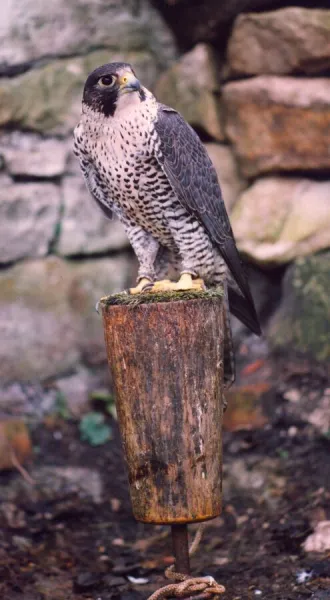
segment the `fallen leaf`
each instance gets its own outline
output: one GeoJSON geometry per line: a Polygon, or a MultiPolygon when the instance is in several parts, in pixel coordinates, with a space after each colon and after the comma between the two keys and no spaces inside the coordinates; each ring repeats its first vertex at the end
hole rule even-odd
{"type": "Polygon", "coordinates": [[[22,464],[32,455],[32,446],[28,430],[24,422],[21,420],[13,418],[3,418],[0,422],[0,470],[11,469],[17,466],[17,463],[22,464]]]}
{"type": "Polygon", "coordinates": [[[175,561],[175,560],[174,556],[170,556],[172,555],[168,556],[164,556],[163,559],[163,563],[167,565],[170,565],[174,563],[175,561]]]}
{"type": "Polygon", "coordinates": [[[161,561],[159,560],[154,559],[150,559],[142,562],[141,565],[142,568],[148,570],[153,570],[157,569],[161,565],[161,561]]]}
{"type": "Polygon", "coordinates": [[[257,359],[257,360],[249,364],[244,367],[241,374],[244,376],[252,374],[259,370],[265,363],[266,361],[263,359],[257,359]]]}
{"type": "Polygon", "coordinates": [[[214,565],[219,566],[223,566],[228,564],[229,563],[229,559],[226,557],[215,557],[212,562],[214,565]]]}
{"type": "Polygon", "coordinates": [[[268,421],[267,417],[263,414],[260,399],[262,395],[270,389],[270,384],[266,383],[257,383],[231,388],[226,394],[226,399],[228,403],[228,407],[224,415],[223,425],[225,430],[232,432],[242,430],[260,429],[264,427],[268,421]]]}
{"type": "Polygon", "coordinates": [[[146,552],[149,548],[149,547],[162,540],[167,538],[169,534],[170,533],[166,530],[147,538],[145,538],[137,540],[133,545],[134,550],[138,551],[139,552],[146,552]]]}

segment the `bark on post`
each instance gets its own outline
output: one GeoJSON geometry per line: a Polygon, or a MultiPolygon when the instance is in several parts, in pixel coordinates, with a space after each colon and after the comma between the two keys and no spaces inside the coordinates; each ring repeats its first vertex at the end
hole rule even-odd
{"type": "Polygon", "coordinates": [[[122,294],[102,299],[101,304],[108,359],[115,387],[117,413],[128,469],[132,506],[135,519],[146,523],[179,524],[201,521],[218,516],[221,511],[222,439],[224,308],[221,290],[217,292],[164,294],[160,297],[150,293],[132,297],[122,294]]]}

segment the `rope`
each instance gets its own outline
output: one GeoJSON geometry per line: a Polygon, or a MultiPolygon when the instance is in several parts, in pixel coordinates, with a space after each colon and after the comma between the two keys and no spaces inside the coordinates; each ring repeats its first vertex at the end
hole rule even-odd
{"type": "Polygon", "coordinates": [[[225,593],[225,588],[214,580],[213,577],[191,577],[187,574],[184,581],[167,585],[152,594],[148,600],[162,600],[168,598],[188,598],[192,596],[196,599],[201,600],[207,600],[213,598],[213,600],[219,599],[221,594],[225,593]]]}
{"type": "MultiPolygon", "coordinates": [[[[209,576],[203,577],[192,577],[189,575],[178,573],[174,571],[175,565],[172,565],[165,570],[165,577],[175,581],[175,583],[169,584],[154,592],[147,600],[162,600],[168,598],[189,598],[193,596],[194,600],[218,600],[225,591],[225,587],[215,581],[213,577],[209,576]]],[[[203,522],[199,526],[189,549],[189,557],[195,554],[201,541],[205,525],[203,522]]]]}

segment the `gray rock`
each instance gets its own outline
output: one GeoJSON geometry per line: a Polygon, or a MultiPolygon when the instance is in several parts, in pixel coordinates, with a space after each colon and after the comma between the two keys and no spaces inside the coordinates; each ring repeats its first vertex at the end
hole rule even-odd
{"type": "Polygon", "coordinates": [[[228,62],[231,73],[235,75],[270,74],[287,74],[295,72],[314,73],[330,68],[330,48],[329,44],[330,32],[330,11],[295,7],[290,7],[280,10],[263,13],[241,14],[236,19],[228,45],[228,62]]]}
{"type": "Polygon", "coordinates": [[[310,359],[329,365],[330,355],[330,298],[329,294],[330,284],[330,252],[322,254],[298,259],[291,265],[286,273],[284,281],[281,305],[275,314],[271,322],[268,335],[272,349],[284,356],[290,355],[310,359]]]}
{"type": "Polygon", "coordinates": [[[291,420],[304,421],[310,423],[320,433],[324,435],[328,435],[330,428],[330,388],[328,387],[323,390],[320,388],[316,391],[302,391],[296,388],[289,389],[285,392],[284,397],[287,402],[285,408],[286,415],[288,415],[291,420]]]}
{"type": "Polygon", "coordinates": [[[269,76],[264,75],[237,82],[229,83],[223,87],[223,99],[226,116],[226,130],[229,138],[234,145],[234,150],[238,157],[243,174],[249,177],[262,173],[315,170],[330,169],[330,148],[325,132],[330,126],[330,80],[326,78],[302,78],[269,76]]]}
{"type": "Polygon", "coordinates": [[[122,225],[117,219],[110,220],[106,217],[88,191],[85,185],[82,174],[80,173],[66,177],[62,183],[63,201],[63,209],[61,221],[60,231],[55,250],[58,254],[68,256],[74,255],[89,254],[122,249],[128,246],[128,241],[122,225]]]}
{"type": "Polygon", "coordinates": [[[262,264],[279,264],[288,262],[300,256],[314,253],[330,246],[330,213],[329,209],[330,181],[314,181],[306,178],[282,177],[266,177],[258,180],[248,189],[242,193],[231,215],[231,220],[238,247],[255,262],[262,264]]]}
{"type": "Polygon", "coordinates": [[[224,485],[225,495],[229,500],[233,495],[240,494],[251,497],[258,503],[265,502],[270,510],[276,511],[282,494],[287,483],[286,479],[282,473],[281,463],[280,459],[266,458],[261,462],[259,457],[252,457],[247,460],[236,459],[224,466],[224,485]]]}
{"type": "MultiPolygon", "coordinates": [[[[56,517],[56,502],[63,503],[73,495],[76,494],[83,500],[90,500],[96,504],[102,503],[103,485],[99,472],[90,468],[76,467],[71,466],[63,467],[42,466],[29,469],[29,474],[36,484],[33,486],[23,478],[18,476],[13,479],[10,486],[0,486],[0,500],[7,502],[16,502],[24,498],[33,504],[38,502],[42,499],[45,504],[46,500],[54,504],[56,517]]],[[[51,518],[52,514],[46,512],[45,517],[51,518]]]]}
{"type": "Polygon", "coordinates": [[[101,316],[96,312],[95,307],[100,298],[126,289],[133,280],[133,262],[125,256],[85,261],[83,262],[72,262],[70,266],[72,281],[70,293],[71,305],[80,321],[79,338],[79,347],[83,361],[87,364],[94,367],[100,364],[106,364],[106,355],[101,316]]]}
{"type": "Polygon", "coordinates": [[[46,255],[54,237],[60,211],[60,193],[57,186],[49,183],[37,183],[13,184],[7,178],[1,179],[0,192],[0,263],[8,263],[24,257],[36,257],[46,255]]]}
{"type": "Polygon", "coordinates": [[[102,325],[101,318],[95,311],[95,306],[100,297],[127,288],[133,270],[129,258],[125,257],[107,258],[76,263],[67,262],[57,257],[50,257],[41,260],[27,261],[5,270],[0,271],[0,383],[3,387],[15,382],[28,383],[59,377],[74,372],[81,358],[93,365],[106,362],[102,325]]]}
{"type": "Polygon", "coordinates": [[[88,74],[97,67],[110,61],[123,61],[131,63],[144,85],[151,88],[156,80],[159,70],[156,62],[150,52],[143,51],[116,53],[105,50],[99,50],[90,53],[83,57],[57,60],[53,61],[46,65],[35,68],[20,76],[7,79],[3,77],[0,81],[0,126],[10,124],[20,128],[46,133],[66,134],[71,132],[80,118],[83,87],[88,74]]]}
{"type": "Polygon", "coordinates": [[[99,0],[91,2],[84,0],[55,0],[49,4],[41,0],[6,0],[2,6],[2,25],[0,37],[0,61],[3,70],[11,66],[54,56],[65,56],[77,54],[85,54],[92,48],[108,48],[111,53],[123,53],[129,50],[138,50],[149,48],[153,52],[158,63],[165,67],[175,55],[175,46],[172,34],[162,18],[146,0],[142,0],[137,4],[128,1],[114,0],[99,0]]]}
{"type": "Polygon", "coordinates": [[[46,415],[59,415],[64,418],[68,415],[78,418],[90,408],[90,392],[101,389],[107,389],[109,382],[109,375],[108,370],[104,364],[99,368],[90,370],[78,364],[73,373],[49,379],[44,384],[40,381],[26,382],[22,381],[10,383],[0,387],[0,413],[4,415],[28,417],[36,421],[42,421],[46,415]]]}
{"type": "Polygon", "coordinates": [[[205,147],[216,170],[221,187],[225,204],[228,212],[230,212],[237,200],[240,194],[247,186],[247,182],[240,174],[237,162],[233,153],[229,146],[211,143],[207,143],[205,147]]]}
{"type": "Polygon", "coordinates": [[[221,107],[219,97],[220,87],[217,61],[213,48],[204,44],[199,44],[165,72],[158,81],[155,89],[155,93],[158,100],[176,109],[192,126],[203,130],[216,140],[223,141],[225,136],[222,122],[221,107]]]}
{"type": "Polygon", "coordinates": [[[2,155],[5,165],[10,174],[14,176],[32,177],[51,178],[61,176],[65,172],[67,159],[69,152],[68,145],[61,141],[53,138],[47,139],[42,138],[36,135],[17,132],[7,134],[3,134],[0,141],[0,155],[2,155]]]}
{"type": "Polygon", "coordinates": [[[69,371],[74,368],[79,358],[78,332],[79,328],[78,320],[72,312],[70,305],[70,291],[72,283],[72,277],[69,266],[58,258],[50,258],[25,262],[0,272],[0,381],[2,385],[15,381],[26,382],[46,379],[69,371]]]}
{"type": "Polygon", "coordinates": [[[91,500],[96,504],[102,503],[103,484],[99,472],[90,468],[76,467],[69,466],[67,467],[40,467],[32,470],[31,475],[42,493],[48,498],[53,499],[62,495],[77,492],[81,498],[87,498],[91,500]]]}
{"type": "Polygon", "coordinates": [[[60,392],[64,402],[70,414],[77,418],[81,416],[89,408],[89,396],[94,387],[93,382],[93,378],[90,372],[84,368],[79,368],[75,374],[58,379],[54,382],[56,389],[60,392]]]}
{"type": "Polygon", "coordinates": [[[28,417],[34,420],[41,421],[46,415],[55,413],[58,403],[58,394],[55,388],[48,385],[42,386],[39,382],[29,383],[23,382],[14,382],[0,386],[0,413],[10,416],[19,416],[28,417]]]}

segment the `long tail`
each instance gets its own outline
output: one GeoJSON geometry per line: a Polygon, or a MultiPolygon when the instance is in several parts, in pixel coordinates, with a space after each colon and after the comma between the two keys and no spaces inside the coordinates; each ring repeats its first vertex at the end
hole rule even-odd
{"type": "Polygon", "coordinates": [[[226,389],[228,389],[234,383],[236,375],[235,357],[234,350],[230,320],[229,309],[228,292],[228,288],[226,283],[224,284],[225,298],[225,320],[224,327],[225,325],[224,346],[224,381],[226,389]]]}
{"type": "Polygon", "coordinates": [[[251,311],[251,305],[247,303],[245,298],[237,291],[229,285],[228,288],[228,298],[229,302],[230,312],[235,316],[243,323],[254,333],[259,336],[262,334],[260,324],[255,310],[251,311]]]}

